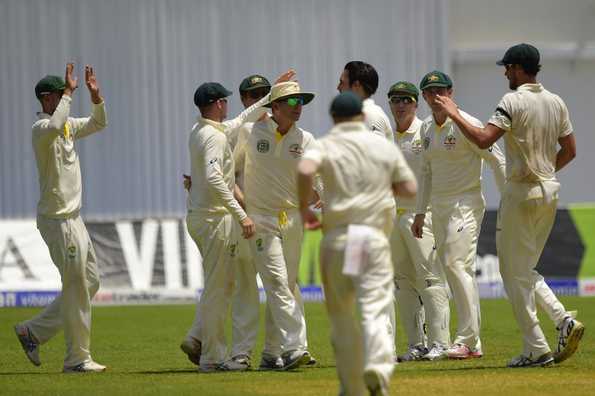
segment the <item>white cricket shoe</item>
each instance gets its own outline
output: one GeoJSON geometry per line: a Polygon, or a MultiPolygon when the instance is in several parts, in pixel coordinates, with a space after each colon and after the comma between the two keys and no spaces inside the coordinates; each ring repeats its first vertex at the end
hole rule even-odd
{"type": "Polygon", "coordinates": [[[69,367],[64,367],[63,372],[66,373],[78,373],[99,372],[103,372],[106,370],[106,366],[97,363],[92,360],[84,362],[75,366],[69,367]]]}
{"type": "Polygon", "coordinates": [[[429,352],[428,348],[421,344],[410,346],[408,350],[405,354],[397,356],[397,362],[419,361],[425,355],[429,352]]]}
{"type": "Polygon", "coordinates": [[[237,355],[228,360],[220,365],[218,368],[219,371],[245,371],[251,369],[251,361],[249,355],[240,354],[242,355],[237,355]]]}
{"type": "Polygon", "coordinates": [[[447,359],[448,358],[447,349],[446,347],[440,344],[436,343],[434,343],[428,352],[423,357],[422,355],[422,360],[432,361],[439,360],[447,359]]]}
{"type": "Polygon", "coordinates": [[[385,396],[389,395],[388,390],[388,386],[386,381],[382,375],[376,370],[371,369],[364,372],[364,381],[369,392],[370,396],[385,396]]]}
{"type": "Polygon", "coordinates": [[[554,354],[554,359],[555,363],[559,363],[571,357],[576,351],[584,333],[585,327],[582,323],[578,321],[571,316],[567,316],[563,321],[561,325],[558,329],[559,333],[557,350],[554,354]]]}
{"type": "Polygon", "coordinates": [[[14,326],[14,330],[17,337],[28,359],[36,366],[40,366],[41,364],[39,353],[39,348],[40,344],[38,340],[34,337],[29,328],[26,325],[18,324],[14,326]]]}
{"type": "Polygon", "coordinates": [[[548,367],[553,366],[554,362],[554,358],[551,353],[552,352],[548,352],[534,359],[522,354],[512,359],[507,365],[508,368],[518,368],[541,367],[548,367]]]}
{"type": "Polygon", "coordinates": [[[449,348],[446,352],[448,356],[449,359],[467,359],[471,357],[471,352],[470,348],[466,345],[461,343],[457,343],[449,348]]]}

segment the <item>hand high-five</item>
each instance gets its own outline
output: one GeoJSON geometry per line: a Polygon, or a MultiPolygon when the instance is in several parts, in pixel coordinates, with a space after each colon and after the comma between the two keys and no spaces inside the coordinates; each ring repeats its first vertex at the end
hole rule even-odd
{"type": "Polygon", "coordinates": [[[290,69],[288,70],[279,76],[275,82],[275,84],[279,84],[279,83],[292,81],[295,78],[296,74],[295,70],[294,69],[290,69]]]}
{"type": "Polygon", "coordinates": [[[89,65],[85,65],[85,82],[90,93],[92,102],[96,104],[100,104],[103,100],[100,94],[100,90],[98,85],[93,67],[89,65]]]}
{"type": "Polygon", "coordinates": [[[67,63],[66,67],[65,76],[65,85],[64,94],[71,96],[78,86],[78,78],[77,78],[73,76],[74,64],[72,63],[67,63]]]}

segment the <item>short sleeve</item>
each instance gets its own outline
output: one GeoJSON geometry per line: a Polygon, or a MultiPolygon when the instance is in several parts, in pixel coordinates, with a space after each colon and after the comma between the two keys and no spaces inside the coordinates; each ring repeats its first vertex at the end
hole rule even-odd
{"type": "Polygon", "coordinates": [[[493,114],[488,121],[489,124],[492,124],[501,129],[507,132],[510,132],[512,128],[512,119],[513,111],[509,95],[505,95],[501,100],[495,110],[493,114]]]}
{"type": "Polygon", "coordinates": [[[562,109],[561,110],[560,129],[560,133],[558,137],[559,138],[561,138],[569,135],[573,133],[573,127],[569,117],[569,112],[567,107],[565,103],[560,99],[562,109]]]}

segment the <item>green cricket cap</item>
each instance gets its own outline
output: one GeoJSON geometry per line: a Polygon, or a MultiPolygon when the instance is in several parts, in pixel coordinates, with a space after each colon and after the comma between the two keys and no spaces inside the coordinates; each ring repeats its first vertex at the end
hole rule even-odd
{"type": "Polygon", "coordinates": [[[428,88],[433,87],[444,87],[449,88],[453,86],[453,83],[451,79],[446,73],[436,70],[426,74],[423,78],[420,83],[420,88],[422,91],[428,88]]]}
{"type": "Polygon", "coordinates": [[[220,83],[214,82],[207,82],[200,85],[195,92],[194,97],[194,101],[195,105],[199,107],[203,107],[218,100],[232,95],[232,92],[223,87],[220,83]]]}
{"type": "Polygon", "coordinates": [[[54,92],[62,92],[65,88],[65,83],[62,77],[51,75],[47,75],[38,82],[35,87],[35,96],[39,99],[44,95],[54,92]]]}
{"type": "Polygon", "coordinates": [[[259,75],[252,75],[243,79],[239,87],[239,91],[240,93],[248,91],[259,88],[267,88],[270,90],[271,86],[270,82],[263,76],[259,75]]]}
{"type": "Polygon", "coordinates": [[[351,91],[346,91],[336,96],[331,103],[330,110],[331,116],[336,117],[350,117],[362,114],[362,100],[356,94],[351,91]]]}
{"type": "Polygon", "coordinates": [[[417,102],[419,94],[419,91],[415,85],[409,82],[405,81],[399,81],[392,85],[389,90],[387,94],[388,98],[395,96],[400,97],[409,97],[414,98],[417,102]]]}
{"type": "Polygon", "coordinates": [[[523,43],[510,47],[505,53],[502,59],[496,63],[501,66],[509,64],[518,64],[524,66],[531,67],[535,67],[539,65],[540,59],[540,54],[536,47],[526,43],[523,43]]]}

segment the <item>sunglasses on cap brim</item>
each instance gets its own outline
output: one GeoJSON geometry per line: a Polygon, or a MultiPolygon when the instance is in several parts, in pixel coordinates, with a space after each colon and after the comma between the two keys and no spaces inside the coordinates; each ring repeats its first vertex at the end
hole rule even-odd
{"type": "Polygon", "coordinates": [[[295,107],[299,105],[304,105],[304,98],[300,96],[301,97],[291,97],[283,100],[281,101],[286,103],[291,107],[295,107]]]}
{"type": "Polygon", "coordinates": [[[395,104],[401,103],[408,104],[415,103],[416,101],[413,97],[405,96],[395,96],[397,95],[389,97],[389,101],[390,103],[395,104]]]}

